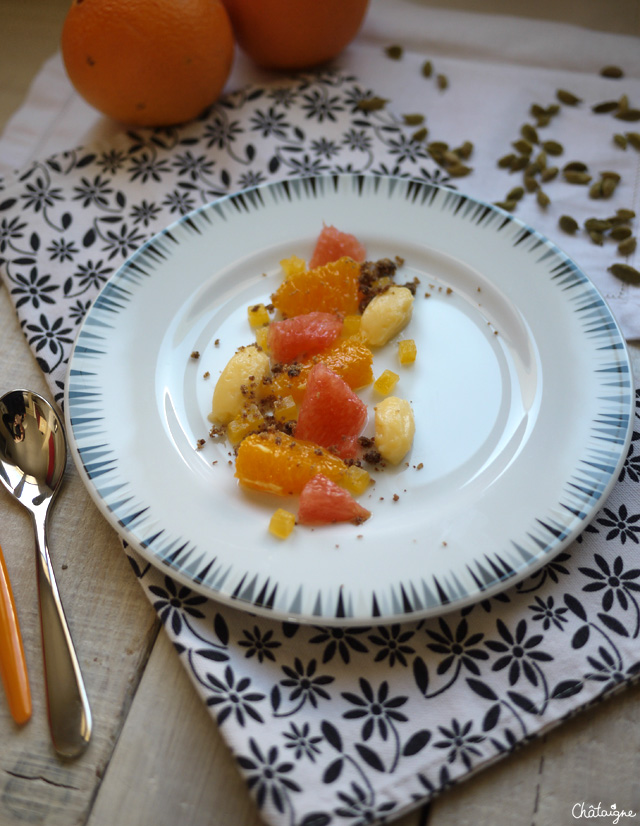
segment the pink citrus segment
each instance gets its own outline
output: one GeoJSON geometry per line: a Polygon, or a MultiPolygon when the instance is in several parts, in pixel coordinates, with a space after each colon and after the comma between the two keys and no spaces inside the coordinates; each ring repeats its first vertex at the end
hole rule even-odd
{"type": "Polygon", "coordinates": [[[277,362],[291,362],[302,356],[314,355],[328,347],[336,340],[341,333],[343,325],[341,318],[334,314],[322,312],[311,312],[280,321],[272,322],[269,327],[267,342],[270,355],[277,362]]]}
{"type": "Polygon", "coordinates": [[[353,391],[345,380],[331,370],[322,361],[314,365],[309,374],[303,399],[299,411],[295,434],[297,438],[313,442],[325,448],[330,448],[343,458],[353,458],[357,451],[357,438],[361,433],[367,419],[367,406],[353,391]]]}
{"type": "Polygon", "coordinates": [[[309,263],[309,269],[321,266],[345,256],[349,257],[359,263],[364,262],[366,255],[365,248],[354,235],[339,230],[332,225],[328,226],[324,225],[316,243],[312,257],[309,263]]]}
{"type": "Polygon", "coordinates": [[[303,524],[318,524],[344,522],[352,522],[360,524],[370,517],[370,512],[356,501],[350,493],[322,474],[316,474],[303,488],[300,494],[298,516],[298,523],[303,524]]]}

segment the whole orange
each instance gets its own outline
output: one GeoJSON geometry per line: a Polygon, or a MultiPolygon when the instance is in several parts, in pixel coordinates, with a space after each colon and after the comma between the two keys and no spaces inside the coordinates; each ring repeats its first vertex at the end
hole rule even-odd
{"type": "Polygon", "coordinates": [[[86,101],[101,112],[119,121],[138,126],[166,126],[193,119],[218,98],[230,73],[234,50],[234,38],[228,15],[221,0],[73,0],[66,16],[61,35],[61,51],[68,76],[75,88],[86,101]]]}
{"type": "Polygon", "coordinates": [[[366,14],[368,0],[223,0],[229,14],[238,44],[256,63],[266,68],[279,69],[300,69],[315,66],[331,59],[338,55],[356,35],[366,14]]]}

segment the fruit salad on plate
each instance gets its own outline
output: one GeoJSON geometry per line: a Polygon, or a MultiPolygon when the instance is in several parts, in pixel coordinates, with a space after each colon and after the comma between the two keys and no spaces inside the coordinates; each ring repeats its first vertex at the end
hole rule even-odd
{"type": "Polygon", "coordinates": [[[217,434],[227,438],[235,451],[235,474],[241,486],[285,498],[298,497],[297,514],[283,504],[276,506],[269,527],[272,534],[285,539],[296,526],[342,522],[362,523],[372,514],[356,500],[371,484],[370,468],[382,469],[387,465],[400,465],[412,447],[415,425],[410,401],[392,394],[400,375],[387,368],[375,379],[372,354],[381,347],[396,347],[398,370],[416,361],[416,347],[412,338],[398,338],[411,321],[416,281],[399,286],[396,276],[403,263],[399,258],[367,261],[365,247],[352,235],[330,226],[323,226],[308,264],[296,256],[280,261],[284,278],[267,305],[260,303],[247,308],[248,322],[256,338],[234,352],[216,381],[209,418],[217,434]],[[357,391],[372,384],[379,401],[373,407],[374,431],[372,436],[363,436],[371,412],[357,391]]]}

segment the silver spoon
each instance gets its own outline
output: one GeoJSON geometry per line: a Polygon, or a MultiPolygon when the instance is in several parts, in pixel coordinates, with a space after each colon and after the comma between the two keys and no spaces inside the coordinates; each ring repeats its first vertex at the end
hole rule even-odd
{"type": "Polygon", "coordinates": [[[49,724],[54,747],[61,756],[76,757],[84,751],[90,740],[92,723],[89,705],[80,669],[60,598],[48,550],[46,532],[49,509],[60,487],[67,461],[67,444],[62,422],[50,403],[40,395],[27,390],[14,390],[0,397],[0,479],[10,493],[31,512],[35,533],[40,613],[49,724]]]}

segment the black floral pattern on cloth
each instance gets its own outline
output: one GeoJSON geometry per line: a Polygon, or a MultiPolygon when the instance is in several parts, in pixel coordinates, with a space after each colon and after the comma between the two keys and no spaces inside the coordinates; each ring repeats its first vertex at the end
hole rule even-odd
{"type": "MultiPolygon", "coordinates": [[[[264,819],[275,826],[357,826],[389,822],[638,677],[640,670],[640,416],[637,412],[633,441],[613,494],[577,540],[529,578],[499,595],[435,619],[361,627],[299,625],[256,616],[217,604],[167,576],[125,546],[134,571],[195,686],[228,743],[264,819]]],[[[58,401],[62,400],[65,366],[80,323],[99,290],[133,250],[167,223],[220,196],[279,177],[355,171],[441,181],[440,173],[398,118],[386,111],[362,111],[358,103],[374,95],[353,77],[326,72],[226,96],[198,121],[177,129],[125,132],[107,148],[83,147],[30,165],[0,190],[0,270],[26,338],[58,401]]]]}

